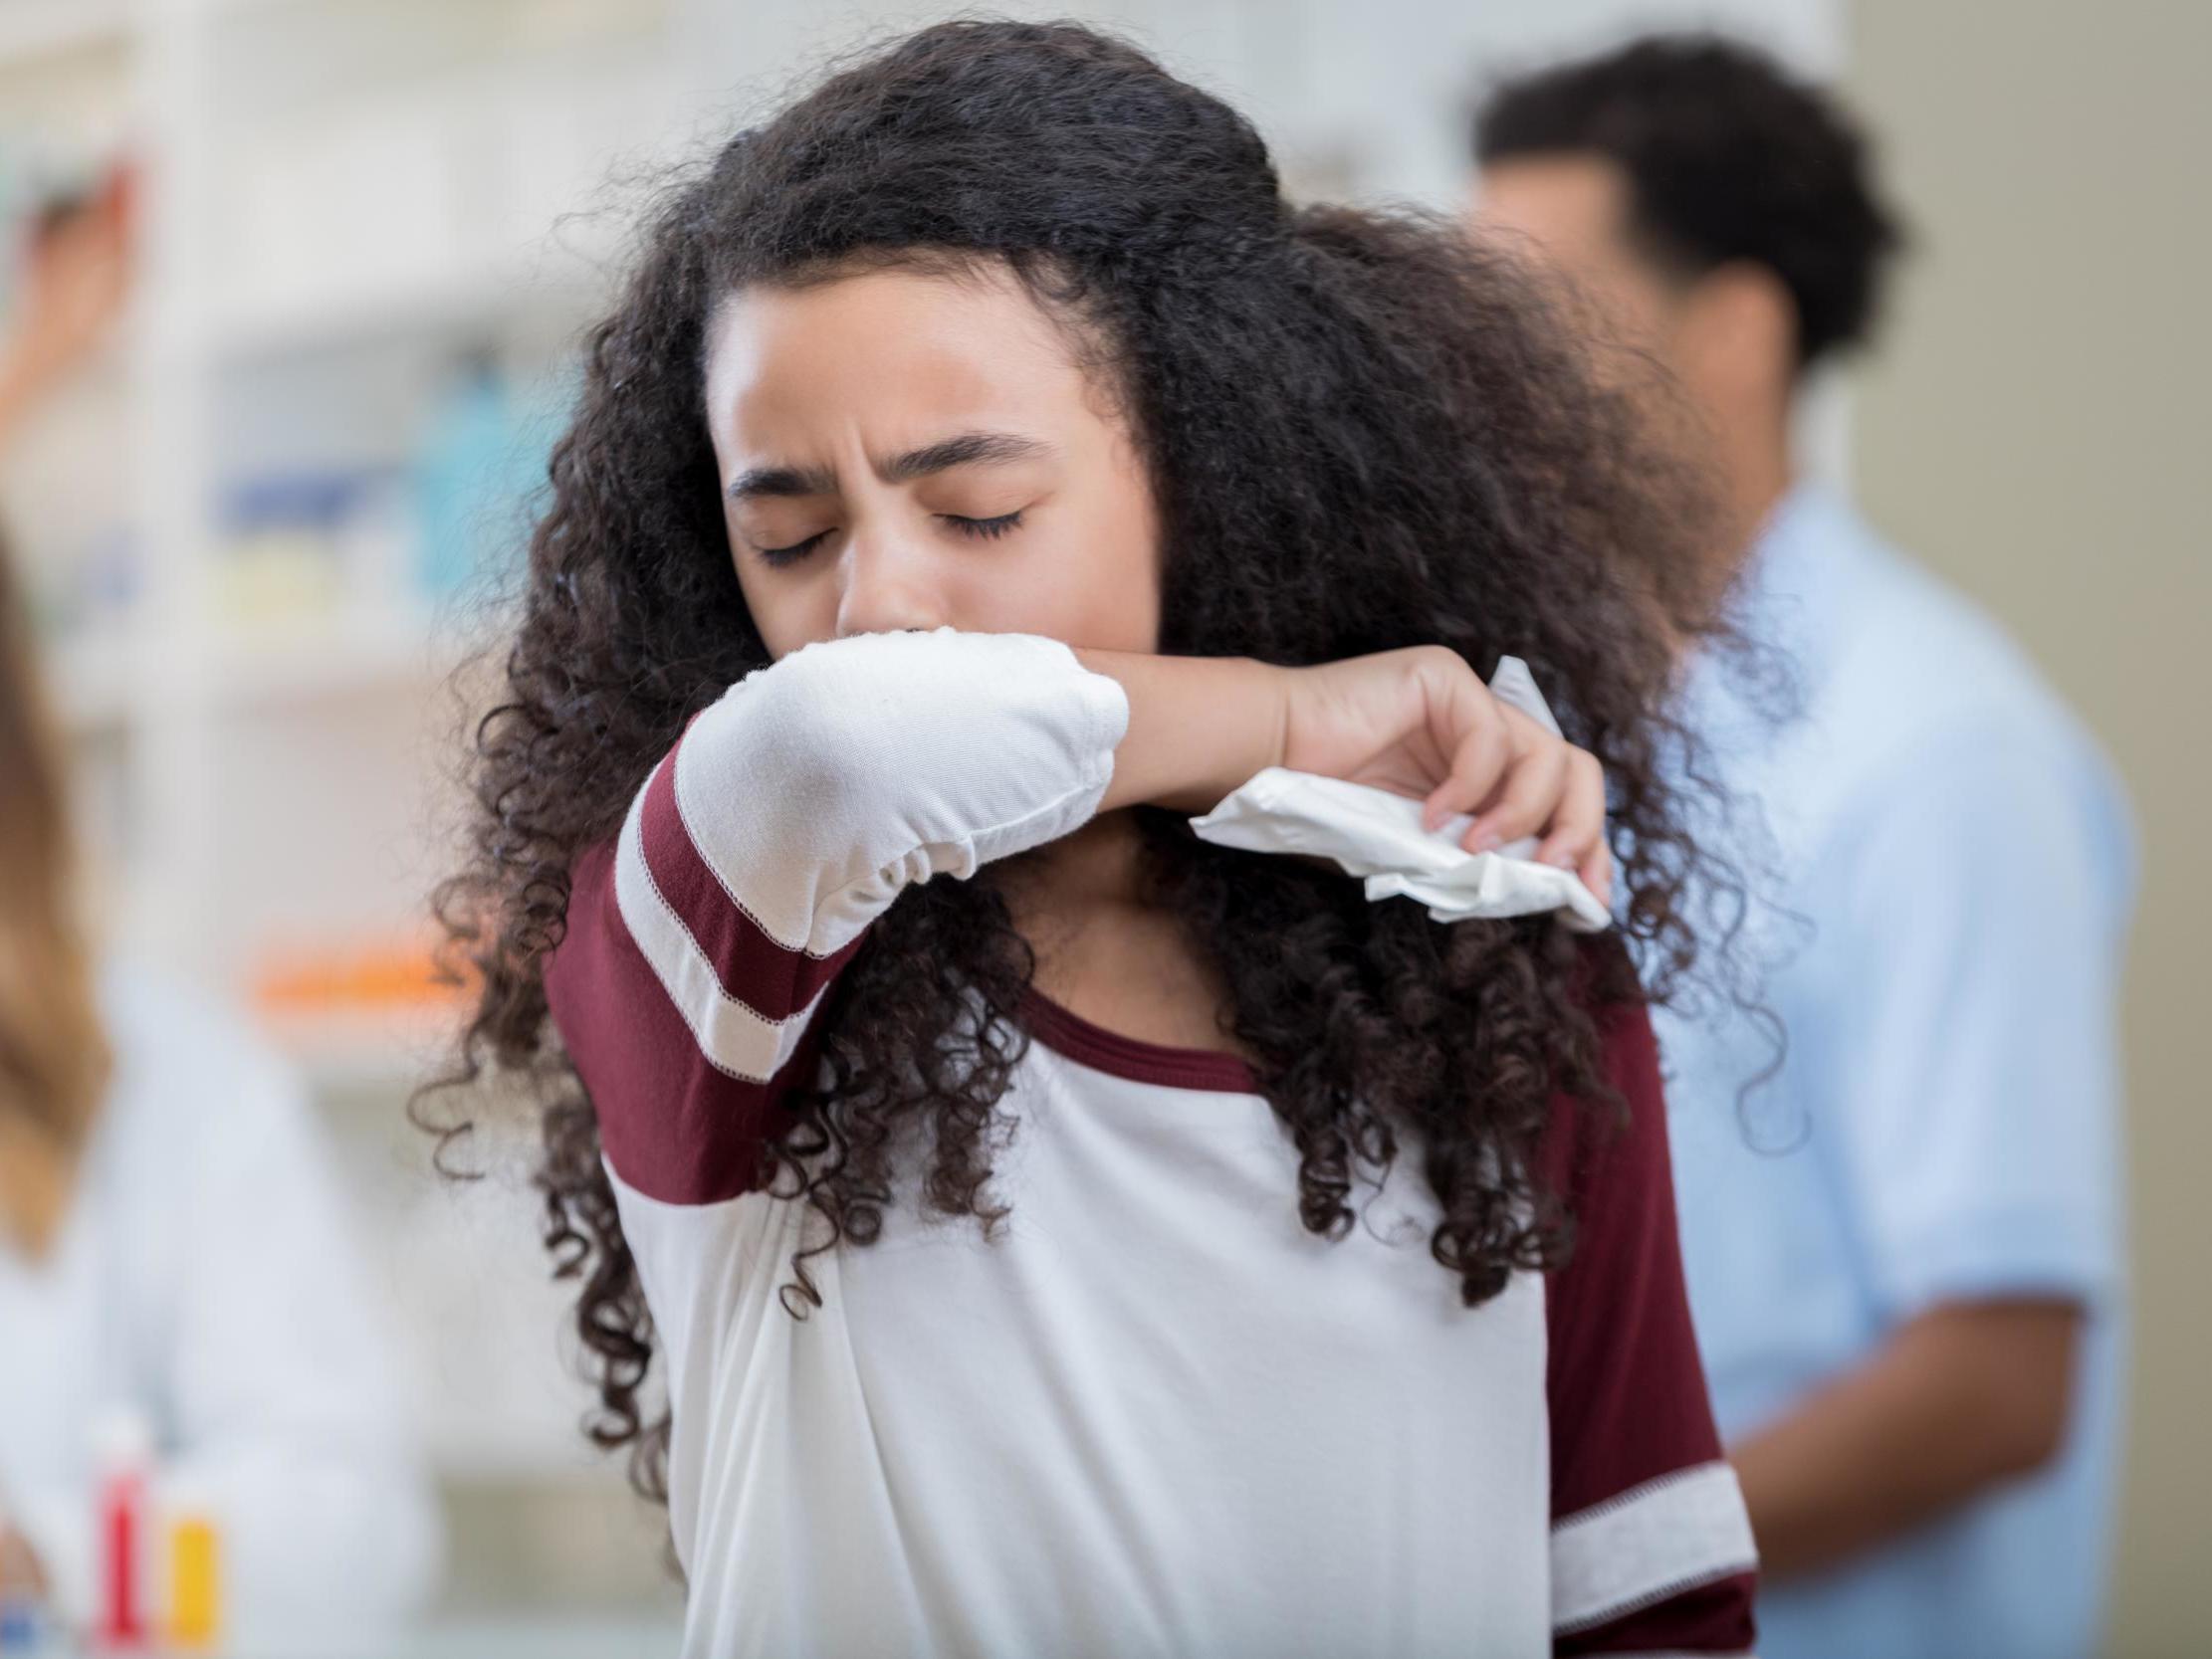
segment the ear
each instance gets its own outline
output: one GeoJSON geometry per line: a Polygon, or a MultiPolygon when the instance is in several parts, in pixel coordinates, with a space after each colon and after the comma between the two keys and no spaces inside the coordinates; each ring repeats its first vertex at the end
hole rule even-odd
{"type": "Polygon", "coordinates": [[[1679,336],[1684,351],[1695,356],[1704,375],[1740,391],[1785,391],[1797,374],[1798,320],[1794,301],[1780,278],[1767,267],[1747,260],[1720,265],[1698,278],[1683,301],[1679,336]]]}

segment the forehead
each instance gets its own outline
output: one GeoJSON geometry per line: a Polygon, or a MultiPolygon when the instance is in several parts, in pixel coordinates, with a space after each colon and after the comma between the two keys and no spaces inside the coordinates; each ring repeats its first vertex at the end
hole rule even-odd
{"type": "Polygon", "coordinates": [[[742,291],[721,304],[709,327],[706,389],[710,419],[718,434],[741,446],[788,441],[819,421],[861,419],[872,429],[911,430],[926,442],[936,428],[951,424],[1016,428],[1063,424],[1083,418],[1089,404],[1087,380],[1068,330],[1046,314],[1009,272],[985,267],[958,273],[879,270],[793,287],[764,287],[742,291]]]}
{"type": "Polygon", "coordinates": [[[1581,264],[1622,255],[1632,199],[1628,177],[1616,164],[1596,155],[1562,154],[1511,157],[1483,167],[1476,182],[1475,216],[1480,225],[1528,240],[1542,256],[1564,263],[1581,264]]]}

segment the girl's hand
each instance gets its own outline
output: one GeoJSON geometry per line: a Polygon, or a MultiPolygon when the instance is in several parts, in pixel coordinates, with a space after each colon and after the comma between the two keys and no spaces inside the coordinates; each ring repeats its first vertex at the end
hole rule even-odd
{"type": "Polygon", "coordinates": [[[1461,657],[1443,647],[1415,647],[1315,667],[1286,670],[1280,765],[1378,787],[1424,802],[1424,824],[1433,830],[1458,813],[1475,816],[1458,841],[1469,852],[1480,853],[1524,837],[1541,835],[1538,860],[1575,871],[1602,904],[1610,899],[1612,860],[1605,838],[1605,780],[1598,760],[1494,698],[1461,657]]]}
{"type": "Polygon", "coordinates": [[[1147,803],[1202,814],[1266,766],[1277,765],[1376,786],[1425,802],[1429,828],[1462,812],[1476,815],[1459,842],[1476,853],[1531,835],[1542,835],[1538,859],[1576,872],[1600,902],[1609,901],[1613,861],[1605,843],[1605,781],[1597,759],[1495,700],[1460,657],[1441,647],[1417,647],[1309,668],[1282,668],[1247,659],[1175,657],[1077,648],[1076,655],[1091,670],[1117,680],[1127,694],[1129,719],[1100,811],[1147,803]]]}

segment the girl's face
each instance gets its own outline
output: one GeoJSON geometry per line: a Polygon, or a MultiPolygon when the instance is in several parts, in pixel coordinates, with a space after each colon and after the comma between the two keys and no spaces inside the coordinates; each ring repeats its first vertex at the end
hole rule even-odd
{"type": "Polygon", "coordinates": [[[859,633],[938,628],[1038,634],[1096,650],[1154,651],[1159,635],[1158,536],[1150,482],[1124,421],[1078,363],[1072,341],[1001,268],[957,277],[888,269],[796,289],[747,289],[724,304],[708,336],[707,417],[724,489],[729,541],[745,599],[770,651],[777,659],[806,644],[859,633]]]}

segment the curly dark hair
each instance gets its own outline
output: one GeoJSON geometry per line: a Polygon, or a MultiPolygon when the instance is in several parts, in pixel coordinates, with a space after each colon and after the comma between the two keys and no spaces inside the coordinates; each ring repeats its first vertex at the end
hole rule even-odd
{"type": "MultiPolygon", "coordinates": [[[[1121,42],[1077,26],[959,22],[926,29],[841,72],[667,192],[618,306],[589,331],[585,383],[552,468],[499,703],[475,729],[471,863],[438,893],[438,912],[483,991],[455,1068],[424,1094],[521,1076],[542,1119],[545,1236],[561,1274],[582,1280],[576,1323],[598,1389],[588,1433],[604,1447],[631,1444],[633,1478],[664,1497],[667,1415],[644,1401],[654,1332],[600,1158],[594,1111],[551,1027],[541,968],[562,936],[572,859],[607,836],[690,716],[770,660],[736,580],[703,407],[703,335],[716,303],[748,287],[825,282],[856,269],[998,262],[1077,342],[1138,438],[1163,525],[1163,651],[1311,665],[1419,643],[1442,644],[1486,675],[1505,651],[1535,664],[1568,733],[1605,764],[1626,901],[1620,934],[1586,946],[1547,918],[1438,926],[1414,903],[1371,904],[1340,874],[1201,843],[1174,814],[1140,812],[1152,897],[1181,920],[1226,991],[1222,1014],[1299,1152],[1298,1214],[1319,1235],[1346,1231],[1355,1176],[1387,1163],[1410,1133],[1443,1212],[1431,1251],[1472,1306],[1565,1257],[1571,1223],[1534,1161],[1559,1096],[1607,1104],[1598,1013],[1665,990],[1694,954],[1676,896],[1703,863],[1676,810],[1687,740],[1663,715],[1674,648],[1707,627],[1694,572],[1707,518],[1702,489],[1643,437],[1630,392],[1587,368],[1572,337],[1507,257],[1420,215],[1285,205],[1265,146],[1245,119],[1121,42]]],[[[863,1246],[877,1235],[901,1128],[926,1127],[923,1202],[991,1228],[994,1117],[1027,1041],[1018,1012],[1033,967],[996,868],[908,890],[879,922],[818,1015],[823,1067],[766,1152],[762,1176],[828,1219],[830,1243],[863,1246]]],[[[801,1317],[817,1294],[799,1258],[784,1300],[801,1317]]]]}
{"type": "Polygon", "coordinates": [[[1751,261],[1776,273],[1791,295],[1798,316],[1800,369],[1864,341],[1872,329],[1887,270],[1905,241],[1900,221],[1876,188],[1867,137],[1832,95],[1790,75],[1774,58],[1743,44],[1707,34],[1645,36],[1617,49],[1498,84],[1473,118],[1473,155],[1483,165],[1518,156],[1582,152],[1602,156],[1625,171],[1632,191],[1633,228],[1650,254],[1665,268],[1695,275],[1732,261],[1751,261]]]}

